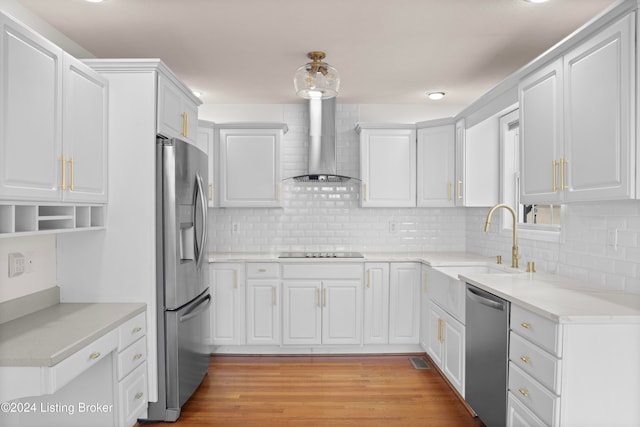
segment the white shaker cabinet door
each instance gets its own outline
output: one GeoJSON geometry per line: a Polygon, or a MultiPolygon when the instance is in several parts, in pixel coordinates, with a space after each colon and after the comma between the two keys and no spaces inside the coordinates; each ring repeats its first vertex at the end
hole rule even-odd
{"type": "Polygon", "coordinates": [[[346,281],[333,280],[323,281],[323,287],[322,344],[361,344],[362,338],[362,282],[358,280],[346,281]]]}
{"type": "Polygon", "coordinates": [[[453,189],[455,177],[455,133],[454,124],[418,129],[417,134],[417,154],[418,158],[417,171],[417,205],[424,207],[445,207],[454,206],[453,189]]]}
{"type": "Polygon", "coordinates": [[[63,193],[63,199],[67,201],[88,202],[107,202],[107,166],[108,152],[107,133],[108,101],[108,85],[107,80],[80,61],[65,53],[64,58],[65,78],[64,82],[63,119],[63,131],[64,151],[66,155],[68,178],[68,191],[63,193]]]}
{"type": "Polygon", "coordinates": [[[366,282],[364,290],[364,344],[388,344],[389,340],[389,263],[367,263],[365,266],[365,278],[366,282]]]}
{"type": "Polygon", "coordinates": [[[280,207],[280,188],[281,172],[280,151],[282,130],[272,129],[263,130],[253,129],[220,129],[220,198],[219,202],[221,207],[280,207]]]}
{"type": "Polygon", "coordinates": [[[419,344],[420,310],[421,265],[417,263],[391,263],[390,270],[390,295],[389,344],[419,344]]]}
{"type": "Polygon", "coordinates": [[[40,201],[59,200],[63,166],[61,157],[62,149],[61,121],[62,117],[62,50],[48,41],[0,14],[0,119],[0,198],[14,200],[35,200],[40,201]]]}
{"type": "Polygon", "coordinates": [[[625,199],[633,196],[634,164],[632,144],[635,119],[631,114],[634,110],[635,90],[635,44],[633,39],[635,22],[631,16],[627,16],[564,56],[565,145],[564,149],[566,181],[565,201],[579,201],[625,199]]]}
{"type": "Polygon", "coordinates": [[[416,129],[362,129],[360,134],[361,142],[361,174],[362,178],[361,201],[361,207],[416,207],[416,129]]]}
{"type": "Polygon", "coordinates": [[[244,344],[245,314],[245,281],[243,264],[220,264],[212,264],[210,272],[211,276],[213,304],[211,306],[211,340],[213,345],[237,345],[244,344]]]}
{"type": "Polygon", "coordinates": [[[310,345],[321,344],[322,334],[322,283],[319,281],[283,281],[283,345],[291,344],[310,345]]]}
{"type": "Polygon", "coordinates": [[[252,345],[280,345],[280,314],[281,308],[280,303],[279,280],[248,280],[246,289],[247,295],[247,344],[252,345]]]}

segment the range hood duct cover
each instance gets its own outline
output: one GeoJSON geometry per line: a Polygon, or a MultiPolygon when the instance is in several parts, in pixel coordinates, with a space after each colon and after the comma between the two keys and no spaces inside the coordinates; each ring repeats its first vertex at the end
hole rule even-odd
{"type": "Polygon", "coordinates": [[[310,121],[309,126],[308,172],[306,175],[297,176],[293,178],[297,182],[346,182],[353,178],[337,174],[336,159],[336,97],[327,99],[310,99],[308,104],[310,121]]]}

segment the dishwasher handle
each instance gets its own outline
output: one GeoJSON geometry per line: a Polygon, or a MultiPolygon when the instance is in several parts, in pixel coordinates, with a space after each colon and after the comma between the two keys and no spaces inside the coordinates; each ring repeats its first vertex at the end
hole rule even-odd
{"type": "Polygon", "coordinates": [[[473,301],[482,304],[491,308],[496,309],[501,311],[505,311],[508,302],[497,297],[487,292],[481,290],[471,285],[467,285],[467,297],[473,301]]]}

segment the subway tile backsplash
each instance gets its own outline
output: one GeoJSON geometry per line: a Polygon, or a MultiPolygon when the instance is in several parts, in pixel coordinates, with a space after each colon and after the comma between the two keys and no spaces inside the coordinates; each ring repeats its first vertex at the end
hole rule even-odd
{"type": "MultiPolygon", "coordinates": [[[[506,264],[510,261],[511,233],[500,232],[497,222],[488,234],[482,231],[488,208],[359,208],[359,182],[322,184],[302,183],[286,180],[281,189],[282,209],[250,209],[220,208],[210,209],[209,247],[212,252],[352,251],[404,253],[438,251],[465,251],[489,256],[501,254],[506,264]]],[[[521,266],[526,266],[526,261],[535,261],[537,270],[555,273],[579,279],[598,287],[640,293],[640,201],[630,201],[576,204],[563,206],[563,229],[560,240],[552,242],[520,238],[521,266]],[[610,247],[607,242],[613,229],[617,234],[617,247],[610,247]]],[[[284,105],[284,118],[290,130],[283,139],[283,177],[290,177],[306,173],[308,118],[305,105],[284,105]]],[[[357,105],[337,104],[337,141],[338,173],[359,178],[359,138],[354,129],[358,120],[359,110],[357,105]]]]}

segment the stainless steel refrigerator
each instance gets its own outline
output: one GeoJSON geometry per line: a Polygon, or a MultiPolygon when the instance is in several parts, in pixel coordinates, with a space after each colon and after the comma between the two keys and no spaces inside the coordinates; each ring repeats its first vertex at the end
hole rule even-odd
{"type": "Polygon", "coordinates": [[[204,190],[208,178],[207,155],[194,146],[180,140],[158,138],[156,146],[157,299],[158,343],[158,401],[149,403],[149,420],[176,421],[180,415],[181,408],[201,383],[208,369],[210,352],[204,341],[204,328],[208,318],[208,311],[211,301],[208,285],[207,248],[207,196],[204,190]]]}

